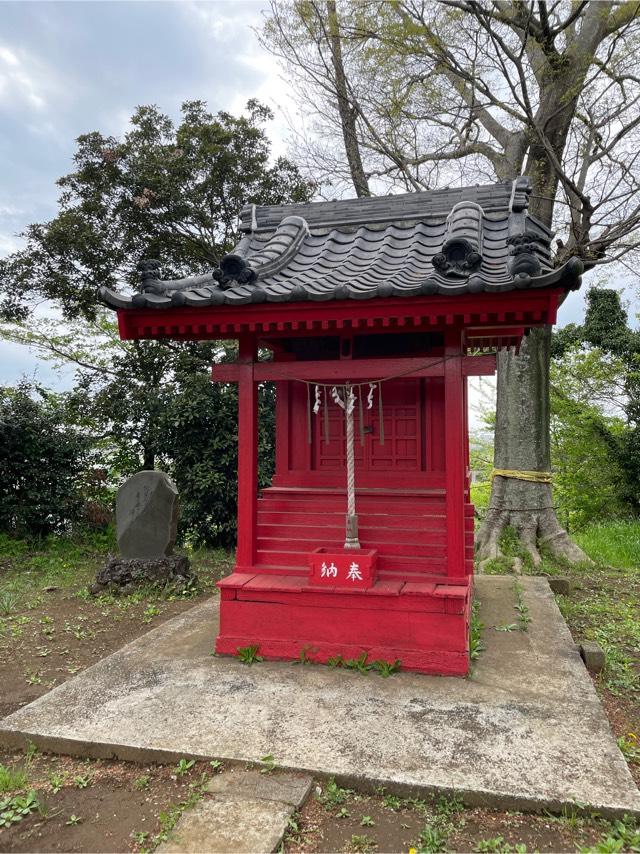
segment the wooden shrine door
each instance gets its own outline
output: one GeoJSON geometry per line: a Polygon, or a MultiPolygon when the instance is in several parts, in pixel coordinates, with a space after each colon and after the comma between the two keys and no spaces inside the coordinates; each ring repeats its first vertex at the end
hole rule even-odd
{"type": "MultiPolygon", "coordinates": [[[[427,394],[427,381],[413,378],[405,378],[383,383],[382,400],[383,430],[381,430],[380,407],[377,386],[374,391],[372,409],[367,409],[368,386],[360,388],[363,398],[363,432],[361,436],[358,402],[354,410],[356,482],[359,487],[422,486],[425,478],[438,462],[434,457],[433,432],[434,399],[434,394],[427,394]]],[[[336,475],[341,483],[345,470],[345,420],[343,411],[330,399],[326,418],[323,411],[314,417],[312,467],[320,476],[336,475]]],[[[441,385],[429,380],[429,387],[441,385]]]]}

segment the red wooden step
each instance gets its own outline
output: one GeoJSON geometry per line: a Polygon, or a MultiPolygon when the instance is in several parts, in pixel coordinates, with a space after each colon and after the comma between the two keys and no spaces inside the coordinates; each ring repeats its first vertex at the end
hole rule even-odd
{"type": "MultiPolygon", "coordinates": [[[[346,513],[346,509],[341,512],[319,512],[273,511],[265,509],[258,502],[258,523],[271,524],[330,525],[344,525],[346,513]]],[[[360,526],[375,525],[383,525],[390,528],[412,528],[418,525],[423,526],[428,525],[445,529],[446,516],[444,512],[440,514],[416,512],[413,516],[401,515],[395,515],[383,513],[358,512],[360,526]]]]}
{"type": "MultiPolygon", "coordinates": [[[[344,542],[344,538],[335,540],[318,539],[294,542],[285,539],[259,538],[257,542],[258,553],[267,552],[276,552],[284,554],[294,554],[305,562],[309,553],[319,547],[340,548],[344,542]]],[[[362,548],[376,548],[380,554],[412,556],[419,555],[438,557],[444,557],[446,549],[444,544],[387,543],[374,543],[361,536],[360,541],[362,548]]]]}
{"type": "MultiPolygon", "coordinates": [[[[447,543],[447,535],[445,529],[435,529],[430,527],[410,529],[389,528],[360,525],[359,530],[360,539],[364,538],[371,542],[390,543],[443,544],[447,543]]],[[[265,525],[259,523],[257,528],[258,538],[272,538],[294,542],[320,539],[335,542],[345,538],[345,526],[319,526],[265,525]]]]}
{"type": "MultiPolygon", "coordinates": [[[[369,497],[365,498],[357,497],[356,501],[358,512],[382,513],[393,515],[407,515],[412,516],[417,512],[424,512],[429,511],[442,512],[445,506],[445,499],[406,499],[401,502],[396,500],[385,497],[373,498],[369,497]]],[[[258,502],[258,507],[267,509],[267,504],[269,509],[299,512],[335,512],[346,505],[346,496],[335,496],[330,499],[312,498],[286,499],[261,497],[258,502]]]]}

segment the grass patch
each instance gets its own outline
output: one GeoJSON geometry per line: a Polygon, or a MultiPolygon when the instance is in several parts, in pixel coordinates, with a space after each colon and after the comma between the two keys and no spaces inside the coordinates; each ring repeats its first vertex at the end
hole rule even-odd
{"type": "Polygon", "coordinates": [[[634,569],[640,572],[640,520],[627,520],[625,521],[615,521],[592,525],[579,532],[572,534],[574,541],[597,563],[615,567],[619,569],[634,569]]]}
{"type": "Polygon", "coordinates": [[[27,785],[28,777],[27,771],[23,768],[14,768],[0,764],[0,792],[2,793],[15,791],[23,789],[27,785]]]}
{"type": "Polygon", "coordinates": [[[109,555],[117,552],[115,532],[111,530],[105,533],[86,535],[74,538],[50,536],[40,540],[17,540],[0,533],[0,635],[7,633],[7,621],[15,620],[15,615],[23,611],[41,607],[43,588],[51,587],[70,592],[101,607],[114,607],[125,610],[144,601],[149,604],[143,622],[150,622],[158,612],[152,603],[167,600],[190,598],[203,591],[213,590],[216,581],[229,573],[233,565],[233,554],[219,549],[212,550],[198,549],[188,554],[200,577],[200,583],[179,591],[152,585],[141,585],[128,596],[113,596],[107,593],[93,598],[86,587],[92,582],[99,567],[105,563],[109,555]]]}
{"type": "Polygon", "coordinates": [[[68,589],[87,584],[94,578],[96,570],[109,551],[116,549],[114,533],[87,536],[82,538],[68,538],[51,536],[41,540],[16,540],[0,534],[0,568],[3,572],[0,594],[0,613],[4,610],[4,616],[29,607],[42,588],[49,586],[68,589]]]}

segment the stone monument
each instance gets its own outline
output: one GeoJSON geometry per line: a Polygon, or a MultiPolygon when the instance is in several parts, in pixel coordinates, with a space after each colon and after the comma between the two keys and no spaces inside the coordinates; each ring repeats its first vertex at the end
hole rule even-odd
{"type": "Polygon", "coordinates": [[[188,558],[171,554],[176,540],[179,509],[178,490],[167,474],[159,471],[141,471],[127,480],[118,491],[116,501],[116,518],[117,536],[121,557],[110,559],[106,566],[98,571],[96,581],[90,588],[92,593],[97,594],[106,590],[128,592],[139,582],[170,584],[180,590],[193,578],[188,558]]]}

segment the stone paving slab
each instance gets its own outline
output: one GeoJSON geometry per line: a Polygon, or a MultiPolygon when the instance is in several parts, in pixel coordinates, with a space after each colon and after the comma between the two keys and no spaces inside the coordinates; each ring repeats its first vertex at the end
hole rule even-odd
{"type": "Polygon", "coordinates": [[[287,829],[289,819],[297,808],[301,807],[310,793],[313,780],[312,775],[278,770],[263,774],[264,769],[235,767],[214,776],[205,787],[206,796],[192,809],[183,814],[169,839],[158,847],[159,854],[193,854],[225,852],[240,854],[247,852],[271,852],[278,848],[287,829]]]}
{"type": "Polygon", "coordinates": [[[255,852],[272,852],[278,847],[283,838],[290,817],[294,810],[291,805],[257,799],[225,798],[221,799],[203,799],[192,809],[184,813],[171,837],[156,849],[161,854],[230,854],[251,854],[255,852]]]}
{"type": "Polygon", "coordinates": [[[217,597],[174,618],[0,722],[0,743],[22,746],[30,738],[42,749],[100,757],[171,761],[184,756],[254,762],[271,753],[279,767],[335,777],[343,784],[371,788],[381,784],[398,793],[458,792],[468,804],[487,804],[506,808],[555,810],[577,805],[609,815],[640,814],[640,796],[613,737],[594,688],[544,578],[521,578],[531,621],[528,631],[497,632],[493,627],[517,622],[512,577],[481,577],[476,580],[486,647],[470,679],[401,673],[387,679],[319,666],[293,666],[289,663],[265,662],[248,667],[235,659],[211,656],[217,625],[217,597]]]}
{"type": "Polygon", "coordinates": [[[301,807],[309,794],[313,780],[310,775],[284,771],[280,771],[276,773],[263,773],[262,770],[241,768],[233,768],[213,777],[205,787],[207,792],[217,797],[243,797],[285,803],[297,809],[301,807]]]}

